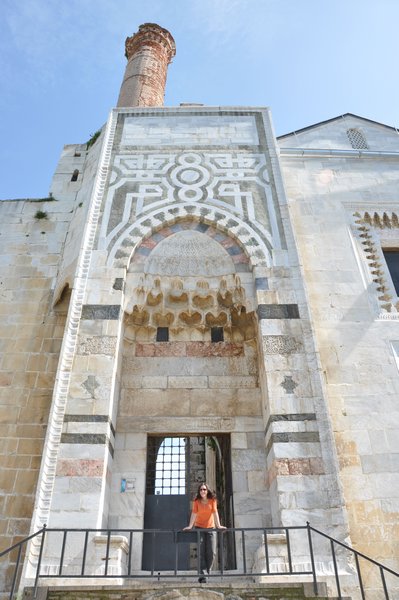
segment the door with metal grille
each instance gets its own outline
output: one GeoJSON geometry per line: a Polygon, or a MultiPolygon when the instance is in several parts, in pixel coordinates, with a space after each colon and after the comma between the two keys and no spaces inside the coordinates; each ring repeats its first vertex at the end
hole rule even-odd
{"type": "MultiPolygon", "coordinates": [[[[230,436],[224,433],[214,436],[148,436],[145,509],[144,516],[144,528],[158,530],[144,535],[143,546],[143,570],[174,570],[176,564],[179,571],[196,568],[195,551],[189,533],[177,536],[164,530],[180,530],[188,524],[191,508],[191,502],[197,492],[197,487],[201,481],[207,481],[210,488],[216,490],[219,512],[222,523],[229,527],[233,527],[233,512],[231,479],[230,436]]],[[[234,568],[235,562],[233,539],[227,533],[223,538],[225,562],[225,568],[234,568]]]]}
{"type": "MultiPolygon", "coordinates": [[[[145,501],[144,528],[160,530],[181,529],[187,525],[187,514],[189,510],[189,498],[187,488],[187,476],[189,468],[187,437],[161,437],[149,436],[147,450],[146,497],[145,501]]],[[[184,543],[176,545],[174,533],[166,532],[144,533],[143,548],[143,570],[174,570],[177,551],[177,567],[181,570],[188,570],[188,553],[184,543]]]]}

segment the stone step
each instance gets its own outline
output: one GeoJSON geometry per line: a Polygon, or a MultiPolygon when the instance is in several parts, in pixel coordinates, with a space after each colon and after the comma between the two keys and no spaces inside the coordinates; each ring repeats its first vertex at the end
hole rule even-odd
{"type": "MultiPolygon", "coordinates": [[[[251,583],[239,582],[230,584],[222,583],[209,583],[205,584],[181,582],[167,582],[147,583],[130,581],[124,585],[116,586],[77,586],[40,588],[37,595],[36,600],[338,600],[337,596],[327,596],[325,585],[319,584],[319,595],[315,597],[312,583],[306,583],[251,583]]],[[[30,587],[24,591],[23,600],[33,600],[33,591],[30,587]]],[[[352,600],[346,596],[341,600],[352,600]]]]}

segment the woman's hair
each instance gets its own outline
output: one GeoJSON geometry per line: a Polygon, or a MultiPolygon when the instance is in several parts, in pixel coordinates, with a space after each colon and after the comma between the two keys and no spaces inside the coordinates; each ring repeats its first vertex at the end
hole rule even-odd
{"type": "Polygon", "coordinates": [[[212,491],[210,489],[206,482],[201,482],[198,487],[196,497],[195,495],[195,500],[199,500],[201,499],[200,488],[202,487],[206,487],[207,489],[207,498],[210,499],[214,499],[216,498],[216,494],[212,491]]]}

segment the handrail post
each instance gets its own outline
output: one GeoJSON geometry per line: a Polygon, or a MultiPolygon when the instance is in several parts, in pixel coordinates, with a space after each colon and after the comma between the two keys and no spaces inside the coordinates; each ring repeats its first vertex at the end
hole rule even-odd
{"type": "Polygon", "coordinates": [[[110,547],[111,530],[108,530],[107,533],[106,555],[105,566],[104,575],[107,576],[108,576],[109,555],[110,547]]]}
{"type": "Polygon", "coordinates": [[[313,587],[315,595],[318,596],[318,589],[316,572],[315,565],[312,540],[310,523],[307,520],[307,526],[308,538],[310,555],[311,561],[313,580],[313,587]]]}
{"type": "Polygon", "coordinates": [[[362,600],[365,600],[365,595],[362,578],[361,573],[360,565],[358,555],[359,554],[355,551],[354,550],[356,567],[358,577],[362,600]]]}
{"type": "Polygon", "coordinates": [[[22,542],[19,546],[17,559],[16,564],[14,570],[13,578],[11,587],[10,596],[9,595],[10,600],[12,600],[14,594],[15,586],[17,578],[17,574],[18,572],[21,555],[22,549],[22,542]]]}
{"type": "Polygon", "coordinates": [[[85,575],[84,574],[86,562],[86,558],[88,542],[89,530],[86,530],[85,533],[84,544],[82,561],[81,576],[85,575]]]}
{"type": "Polygon", "coordinates": [[[248,573],[247,572],[246,563],[246,557],[245,538],[245,530],[243,529],[241,530],[242,538],[242,546],[243,558],[243,562],[244,574],[248,573]]]}
{"type": "Polygon", "coordinates": [[[155,549],[156,539],[156,535],[155,531],[152,531],[151,534],[152,543],[151,546],[152,553],[151,558],[151,573],[152,577],[154,575],[155,567],[155,549]]]}
{"type": "Polygon", "coordinates": [[[46,524],[43,525],[43,526],[41,542],[39,554],[38,562],[35,579],[34,589],[34,593],[33,597],[36,598],[37,596],[38,580],[39,580],[41,564],[42,557],[46,532],[46,524]]]}
{"type": "Polygon", "coordinates": [[[128,572],[127,574],[130,578],[131,574],[131,570],[132,550],[133,536],[133,532],[134,531],[130,530],[129,535],[129,542],[128,561],[128,572]]]}
{"type": "Polygon", "coordinates": [[[175,554],[175,562],[174,575],[177,576],[178,566],[178,545],[177,540],[178,532],[175,530],[173,530],[173,535],[175,554]]]}
{"type": "Polygon", "coordinates": [[[292,562],[291,548],[290,539],[289,529],[287,528],[285,528],[285,532],[287,549],[287,556],[288,560],[289,572],[291,574],[293,573],[292,562]]]}
{"type": "Polygon", "coordinates": [[[339,576],[336,558],[333,539],[330,539],[331,550],[332,554],[334,571],[336,581],[337,591],[339,599],[342,599],[340,585],[339,576]]]}
{"type": "Polygon", "coordinates": [[[221,552],[220,563],[220,569],[222,578],[223,578],[224,572],[224,564],[225,560],[224,553],[224,543],[225,537],[223,534],[219,534],[219,532],[217,532],[218,544],[220,548],[221,552]]]}
{"type": "Polygon", "coordinates": [[[64,555],[65,553],[66,541],[68,530],[64,530],[63,535],[62,547],[61,552],[60,561],[59,572],[59,576],[61,576],[63,567],[64,555]]]}
{"type": "Polygon", "coordinates": [[[385,596],[386,600],[389,600],[389,596],[387,587],[385,577],[384,571],[382,567],[380,567],[380,574],[383,586],[385,596]]]}
{"type": "Polygon", "coordinates": [[[200,531],[201,530],[197,529],[197,573],[199,576],[201,568],[200,565],[200,556],[201,550],[200,546],[201,542],[200,535],[200,531]]]}
{"type": "Polygon", "coordinates": [[[269,575],[270,571],[269,554],[268,541],[268,537],[267,529],[264,529],[264,541],[265,555],[266,571],[269,575]]]}

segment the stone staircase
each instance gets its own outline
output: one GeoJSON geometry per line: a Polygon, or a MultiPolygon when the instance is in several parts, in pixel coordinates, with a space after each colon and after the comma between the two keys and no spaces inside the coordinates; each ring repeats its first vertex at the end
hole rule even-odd
{"type": "MultiPolygon", "coordinates": [[[[325,584],[319,582],[318,587],[319,595],[315,597],[312,583],[247,583],[238,581],[232,584],[222,583],[212,583],[204,584],[181,582],[138,583],[132,582],[119,587],[99,586],[92,587],[86,586],[72,587],[40,588],[37,593],[36,600],[338,600],[338,596],[328,596],[325,584]]],[[[33,600],[33,589],[25,589],[23,600],[33,600]]],[[[347,596],[341,596],[341,600],[352,600],[347,596]]]]}

